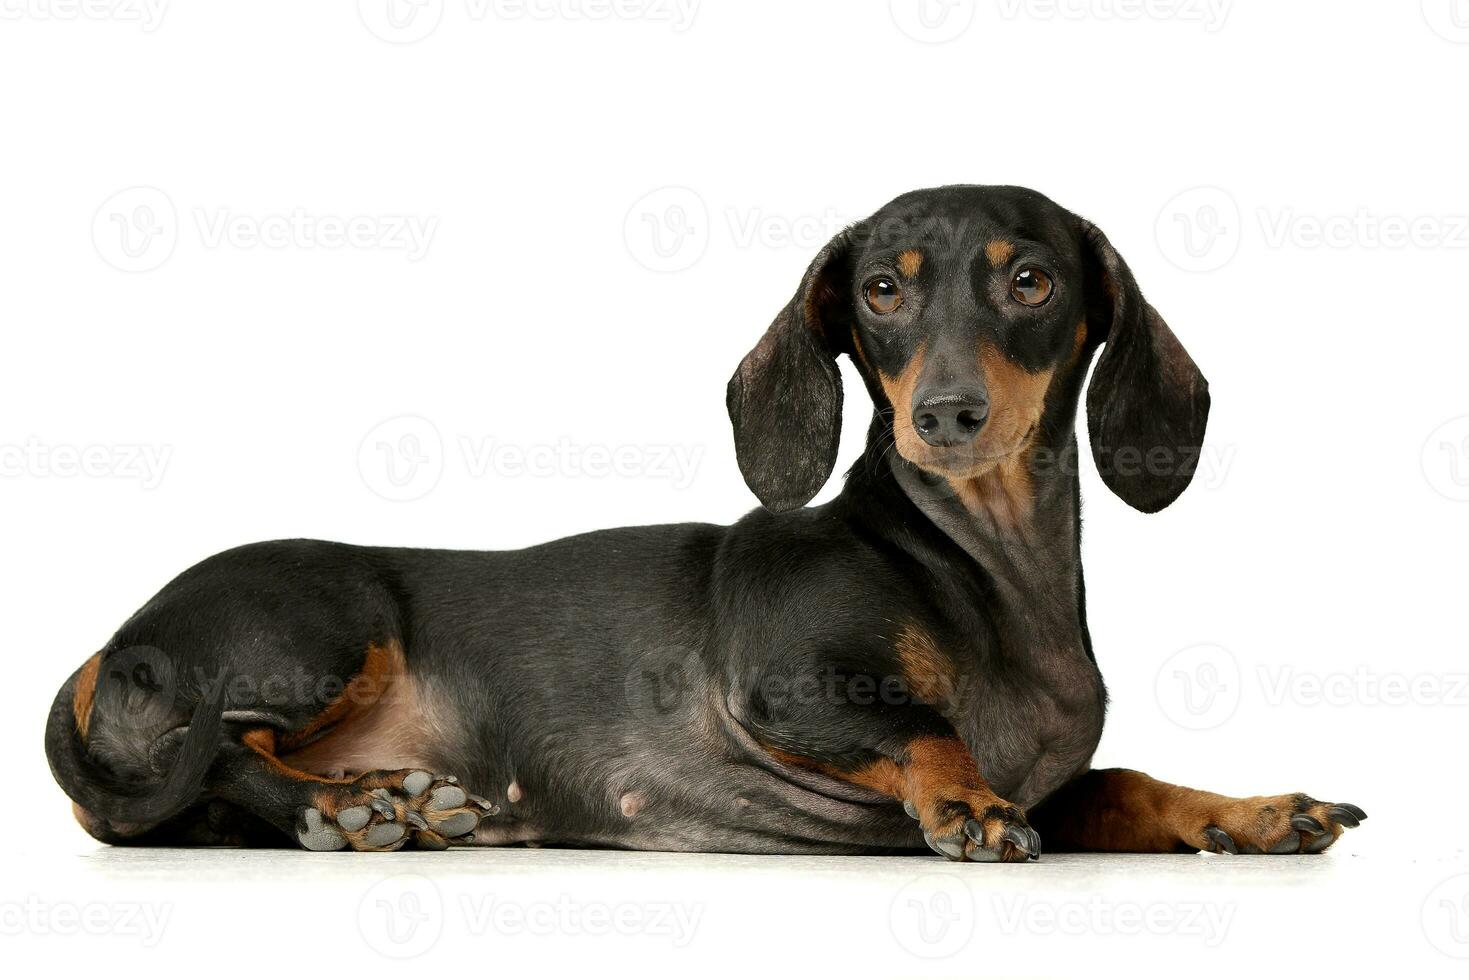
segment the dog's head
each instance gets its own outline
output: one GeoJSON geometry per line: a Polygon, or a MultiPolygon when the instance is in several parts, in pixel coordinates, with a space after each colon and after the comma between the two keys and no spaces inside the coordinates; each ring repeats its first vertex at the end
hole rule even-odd
{"type": "Polygon", "coordinates": [[[1206,380],[1165,322],[1143,298],[1130,270],[1099,229],[1033,191],[1012,187],[956,186],[908,193],[836,237],[811,263],[796,293],[728,383],[728,402],[741,472],[764,505],[775,512],[804,506],[829,478],[838,452],[842,394],[836,355],[849,353],[890,425],[896,451],[923,470],[955,480],[977,476],[1029,450],[1048,407],[1078,385],[1094,349],[1106,343],[1086,396],[1092,451],[1106,484],[1132,507],[1151,513],[1171,503],[1190,482],[1210,407],[1206,380]]]}

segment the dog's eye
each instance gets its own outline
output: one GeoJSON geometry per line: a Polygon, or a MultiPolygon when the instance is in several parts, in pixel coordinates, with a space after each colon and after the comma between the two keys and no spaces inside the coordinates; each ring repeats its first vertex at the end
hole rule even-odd
{"type": "Polygon", "coordinates": [[[1017,274],[1011,284],[1010,293],[1013,298],[1024,305],[1035,307],[1042,305],[1051,295],[1053,291],[1052,279],[1045,273],[1037,269],[1025,268],[1017,274]]]}
{"type": "Polygon", "coordinates": [[[876,314],[883,315],[892,313],[901,305],[903,297],[902,291],[892,280],[885,277],[879,277],[870,281],[865,288],[866,303],[876,314]]]}

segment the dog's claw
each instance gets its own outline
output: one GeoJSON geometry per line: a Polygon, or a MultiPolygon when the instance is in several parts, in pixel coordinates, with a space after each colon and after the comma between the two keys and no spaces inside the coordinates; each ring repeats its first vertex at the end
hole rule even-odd
{"type": "Polygon", "coordinates": [[[405,811],[405,820],[419,830],[425,830],[429,829],[429,824],[420,814],[411,810],[405,811]]]}
{"type": "Polygon", "coordinates": [[[902,804],[904,810],[907,816],[915,820],[920,818],[916,806],[909,800],[904,800],[902,804]]]}
{"type": "Polygon", "coordinates": [[[1037,859],[1040,845],[1039,836],[1032,830],[1012,825],[1005,830],[1001,837],[1001,841],[1007,841],[1029,859],[1037,859]]]}
{"type": "Polygon", "coordinates": [[[1008,824],[1001,833],[996,846],[992,849],[986,846],[984,825],[980,819],[971,817],[963,823],[962,834],[977,846],[970,848],[967,855],[969,860],[982,863],[992,863],[1006,860],[1005,845],[1009,845],[1021,858],[1037,861],[1041,852],[1041,841],[1039,835],[1027,826],[1008,824]]]}
{"type": "Polygon", "coordinates": [[[1308,814],[1299,813],[1292,816],[1290,823],[1294,829],[1315,835],[1323,834],[1325,829],[1318,820],[1308,814]]]}
{"type": "Polygon", "coordinates": [[[1348,828],[1356,828],[1366,816],[1359,808],[1349,804],[1338,804],[1328,808],[1327,817],[1334,822],[1348,828]]]}
{"type": "Polygon", "coordinates": [[[420,830],[416,835],[416,843],[421,850],[440,851],[449,849],[449,844],[446,839],[431,830],[420,830]]]}
{"type": "Polygon", "coordinates": [[[1215,853],[1225,853],[1234,855],[1239,853],[1239,849],[1228,833],[1216,826],[1210,825],[1204,829],[1205,836],[1214,846],[1215,853]]]}

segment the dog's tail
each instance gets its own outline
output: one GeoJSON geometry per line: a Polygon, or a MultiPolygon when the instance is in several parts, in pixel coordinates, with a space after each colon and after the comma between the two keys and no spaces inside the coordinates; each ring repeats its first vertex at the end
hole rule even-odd
{"type": "MultiPolygon", "coordinates": [[[[45,749],[53,776],[69,797],[88,813],[111,824],[152,825],[172,817],[197,800],[207,773],[219,750],[226,685],[222,682],[208,685],[193,710],[169,770],[153,779],[120,779],[88,745],[84,717],[78,709],[78,687],[87,668],[82,667],[63,685],[51,707],[45,734],[45,749]]],[[[95,683],[95,667],[87,683],[95,683]]]]}

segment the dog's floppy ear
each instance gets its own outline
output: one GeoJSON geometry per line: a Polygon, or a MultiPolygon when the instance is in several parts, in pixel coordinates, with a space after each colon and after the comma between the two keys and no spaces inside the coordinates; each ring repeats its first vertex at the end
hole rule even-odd
{"type": "Polygon", "coordinates": [[[1158,512],[1177,498],[1191,481],[1202,449],[1210,402],[1207,381],[1162,317],[1146,302],[1128,266],[1097,226],[1083,221],[1083,243],[1087,254],[1090,322],[1105,322],[1105,345],[1087,392],[1088,426],[1093,455],[1105,484],[1125,502],[1144,513],[1158,512]]]}
{"type": "Polygon", "coordinates": [[[830,241],[809,266],[794,297],[778,315],[756,346],[745,356],[727,386],[727,407],[733,427],[738,465],[749,487],[769,511],[780,512],[802,507],[825,485],[835,465],[841,425],[842,384],[835,358],[840,349],[827,338],[836,336],[841,307],[846,303],[845,267],[851,244],[847,232],[830,241]]]}

